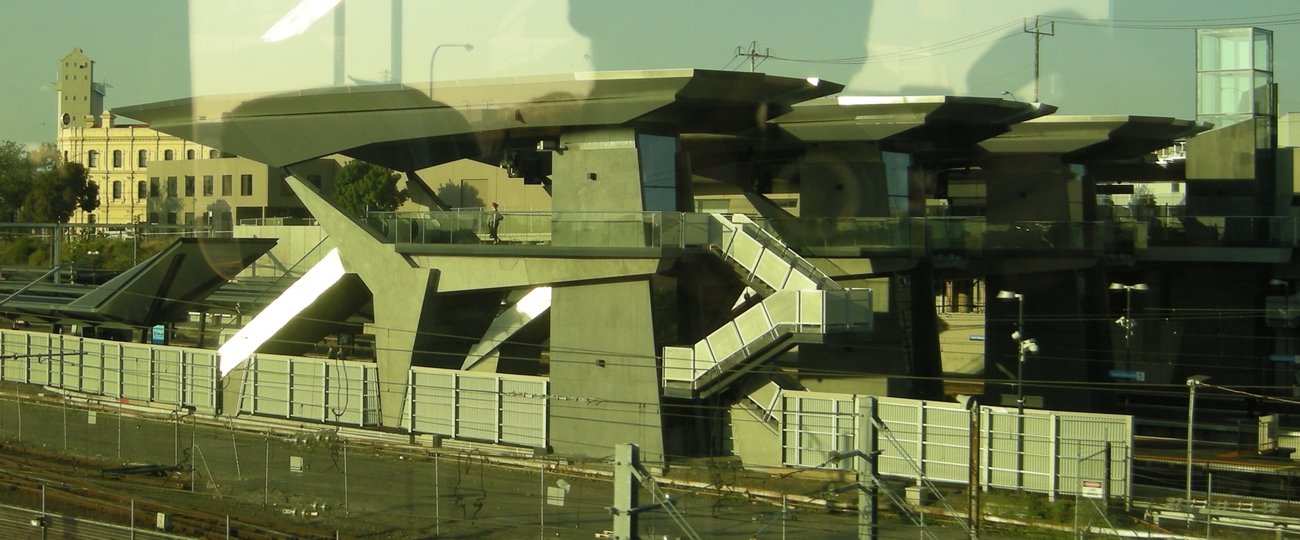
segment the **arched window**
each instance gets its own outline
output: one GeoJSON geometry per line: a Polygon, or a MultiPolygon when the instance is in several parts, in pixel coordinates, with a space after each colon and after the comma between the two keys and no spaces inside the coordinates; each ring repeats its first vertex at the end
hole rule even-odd
{"type": "Polygon", "coordinates": [[[148,182],[142,180],[138,182],[137,193],[137,199],[146,199],[148,196],[148,182]]]}
{"type": "Polygon", "coordinates": [[[217,159],[219,154],[217,150],[213,149],[214,150],[209,150],[209,159],[217,159]]]}
{"type": "Polygon", "coordinates": [[[194,160],[195,158],[195,151],[191,149],[192,150],[187,150],[186,157],[187,160],[194,160]]]}
{"type": "Polygon", "coordinates": [[[95,168],[99,166],[99,153],[93,149],[88,152],[87,165],[88,168],[95,168]]]}
{"type": "Polygon", "coordinates": [[[123,154],[121,150],[113,150],[112,157],[112,166],[115,168],[122,168],[122,162],[123,154]]]}
{"type": "Polygon", "coordinates": [[[174,151],[169,149],[164,152],[164,160],[166,161],[170,161],[174,159],[174,151]]]}
{"type": "Polygon", "coordinates": [[[122,181],[114,181],[112,185],[112,197],[114,200],[118,200],[122,199],[123,191],[122,181]]]}
{"type": "Polygon", "coordinates": [[[137,167],[142,168],[147,167],[148,154],[147,150],[139,150],[138,154],[138,158],[137,167]]]}

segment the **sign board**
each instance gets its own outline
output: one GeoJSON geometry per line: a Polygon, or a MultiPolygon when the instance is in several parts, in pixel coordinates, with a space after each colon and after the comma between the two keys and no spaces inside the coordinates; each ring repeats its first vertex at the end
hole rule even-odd
{"type": "Polygon", "coordinates": [[[972,334],[968,336],[969,341],[976,342],[985,342],[985,335],[981,334],[972,334]]]}
{"type": "Polygon", "coordinates": [[[161,345],[166,345],[166,329],[165,325],[157,325],[152,327],[151,338],[152,344],[161,345]]]}
{"type": "Polygon", "coordinates": [[[563,507],[565,498],[566,490],[560,487],[547,487],[547,498],[546,503],[550,505],[563,507]]]}
{"type": "Polygon", "coordinates": [[[1138,382],[1145,382],[1145,371],[1139,371],[1109,370],[1109,378],[1127,380],[1132,380],[1138,382]]]}
{"type": "Polygon", "coordinates": [[[1083,480],[1081,486],[1081,494],[1084,498],[1097,499],[1104,499],[1105,497],[1102,481],[1087,480],[1083,480]]]}

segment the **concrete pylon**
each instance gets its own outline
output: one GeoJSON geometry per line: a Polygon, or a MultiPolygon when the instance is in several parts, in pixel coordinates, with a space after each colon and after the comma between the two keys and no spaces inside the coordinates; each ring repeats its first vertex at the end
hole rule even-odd
{"type": "Polygon", "coordinates": [[[378,369],[381,414],[383,426],[399,426],[407,404],[408,374],[415,350],[427,350],[423,342],[433,335],[433,323],[437,305],[436,298],[439,270],[419,267],[404,255],[398,253],[375,232],[320,195],[315,187],[295,177],[289,176],[285,180],[338,247],[345,271],[358,275],[375,298],[374,309],[376,358],[378,369]]]}

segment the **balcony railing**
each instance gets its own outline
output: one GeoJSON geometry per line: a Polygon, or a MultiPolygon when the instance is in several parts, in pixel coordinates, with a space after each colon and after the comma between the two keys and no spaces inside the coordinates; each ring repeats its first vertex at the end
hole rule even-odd
{"type": "MultiPolygon", "coordinates": [[[[804,255],[921,256],[928,253],[969,256],[1027,253],[1067,256],[1095,256],[1103,254],[1136,254],[1149,247],[1295,247],[1300,245],[1300,219],[1287,217],[1229,217],[1185,216],[1130,220],[1077,222],[1055,221],[1026,221],[990,224],[984,217],[960,218],[814,218],[768,219],[755,218],[754,225],[804,255]]],[[[597,247],[700,247],[715,243],[720,233],[705,214],[662,212],[504,212],[498,234],[504,244],[597,247]]],[[[422,244],[477,244],[489,242],[488,212],[481,208],[431,212],[371,213],[366,220],[390,242],[422,244]]]]}

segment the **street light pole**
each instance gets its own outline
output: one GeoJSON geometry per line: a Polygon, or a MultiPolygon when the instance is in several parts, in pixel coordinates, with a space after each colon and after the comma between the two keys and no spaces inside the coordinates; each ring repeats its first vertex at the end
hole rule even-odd
{"type": "Polygon", "coordinates": [[[1194,415],[1196,388],[1204,384],[1211,377],[1200,375],[1194,375],[1186,379],[1186,383],[1189,389],[1188,423],[1187,430],[1186,494],[1187,504],[1191,505],[1192,493],[1193,451],[1193,437],[1194,415]]]}
{"type": "Polygon", "coordinates": [[[463,47],[467,52],[473,50],[473,45],[466,43],[464,44],[441,44],[436,46],[430,58],[429,69],[429,94],[431,99],[433,95],[434,78],[433,80],[434,66],[434,62],[439,51],[440,50],[445,47],[463,47]]]}
{"type": "Polygon", "coordinates": [[[1017,328],[1011,337],[1016,341],[1018,350],[1017,381],[1017,447],[1016,460],[1017,488],[1023,488],[1024,424],[1024,407],[1025,403],[1024,388],[1024,368],[1027,354],[1038,350],[1035,340],[1027,338],[1024,332],[1024,295],[1007,290],[1003,290],[998,293],[997,298],[1002,299],[1015,299],[1018,304],[1017,328]]]}
{"type": "Polygon", "coordinates": [[[1126,299],[1124,317],[1116,321],[1125,331],[1125,360],[1124,367],[1125,371],[1131,370],[1131,339],[1136,323],[1131,317],[1131,300],[1133,291],[1145,291],[1150,289],[1145,283],[1130,285],[1115,283],[1111,283],[1109,287],[1112,290],[1124,290],[1126,299]]]}

